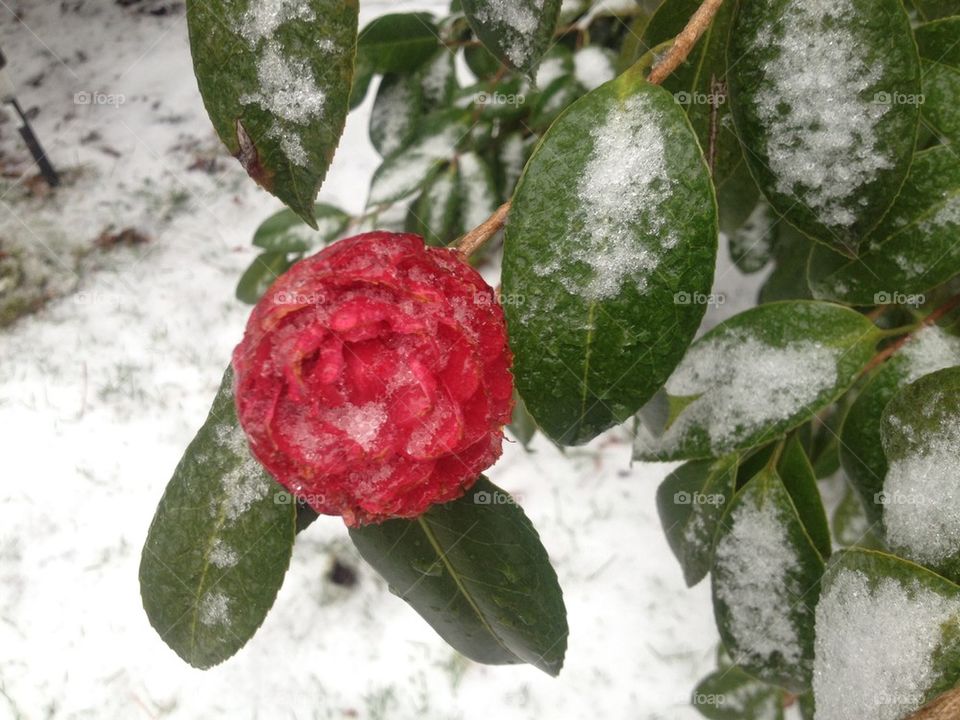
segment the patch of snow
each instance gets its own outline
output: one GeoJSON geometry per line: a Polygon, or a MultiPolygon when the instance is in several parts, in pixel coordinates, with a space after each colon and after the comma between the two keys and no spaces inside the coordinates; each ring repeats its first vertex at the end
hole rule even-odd
{"type": "Polygon", "coordinates": [[[897,352],[898,356],[905,358],[907,365],[905,382],[909,384],[928,374],[953,366],[960,365],[960,337],[949,334],[939,327],[934,325],[926,327],[913,335],[911,339],[897,352]]]}
{"type": "Polygon", "coordinates": [[[460,155],[459,160],[459,182],[462,189],[461,204],[461,211],[463,227],[467,231],[478,226],[491,216],[497,208],[497,199],[492,188],[492,179],[487,168],[476,153],[471,152],[460,155]]]}
{"type": "Polygon", "coordinates": [[[222,592],[210,590],[206,592],[201,600],[199,611],[199,619],[202,624],[208,626],[229,624],[230,620],[229,608],[230,602],[230,598],[222,592]]]}
{"type": "Polygon", "coordinates": [[[338,407],[327,409],[324,414],[324,419],[345,433],[367,452],[373,447],[381,428],[387,419],[386,405],[381,402],[372,402],[362,405],[352,405],[348,403],[338,407]]]}
{"type": "Polygon", "coordinates": [[[611,56],[602,48],[594,46],[588,46],[577,51],[574,55],[574,76],[581,85],[588,90],[592,90],[613,79],[617,75],[611,56]]]}
{"type": "Polygon", "coordinates": [[[475,10],[476,18],[482,23],[499,27],[504,38],[503,49],[507,57],[516,68],[527,68],[533,60],[534,42],[544,8],[545,0],[486,0],[476,4],[475,10]]]}
{"type": "Polygon", "coordinates": [[[218,538],[215,543],[211,551],[209,559],[211,564],[218,568],[225,569],[235,566],[239,560],[239,554],[231,547],[218,538]]]}
{"type": "Polygon", "coordinates": [[[957,621],[960,614],[960,601],[946,599],[915,582],[908,586],[889,577],[881,578],[874,588],[862,572],[845,568],[840,570],[820,599],[816,612],[816,642],[814,676],[817,720],[848,720],[863,718],[874,720],[899,720],[920,707],[924,692],[938,680],[934,665],[934,654],[941,643],[944,623],[957,621]]]}

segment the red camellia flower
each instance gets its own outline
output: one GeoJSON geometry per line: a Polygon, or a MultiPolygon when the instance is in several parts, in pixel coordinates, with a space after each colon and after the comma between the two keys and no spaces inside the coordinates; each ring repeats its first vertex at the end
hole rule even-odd
{"type": "Polygon", "coordinates": [[[243,340],[233,353],[237,412],[255,456],[279,482],[321,514],[340,514],[350,526],[418,515],[434,504],[459,498],[501,454],[502,429],[512,414],[511,360],[502,309],[480,275],[448,249],[428,248],[417,235],[374,232],[343,240],[296,264],[271,287],[252,312],[243,340]]]}

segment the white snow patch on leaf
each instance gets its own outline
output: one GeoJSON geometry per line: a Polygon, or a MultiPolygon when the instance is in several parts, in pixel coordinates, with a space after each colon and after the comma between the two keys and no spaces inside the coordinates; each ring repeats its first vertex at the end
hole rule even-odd
{"type": "Polygon", "coordinates": [[[697,343],[691,348],[665,386],[672,397],[697,397],[683,411],[662,437],[658,448],[668,451],[679,447],[695,427],[708,432],[711,448],[717,456],[735,448],[740,441],[756,431],[792,417],[816,401],[822,394],[835,386],[838,375],[837,365],[843,350],[814,343],[791,343],[784,347],[773,347],[743,330],[734,330],[697,343]]]}
{"type": "Polygon", "coordinates": [[[758,47],[775,49],[777,55],[765,65],[763,85],[756,95],[757,112],[768,133],[767,152],[778,192],[801,198],[827,226],[848,227],[857,221],[856,211],[849,204],[860,188],[874,180],[879,171],[893,166],[893,160],[880,147],[875,127],[891,106],[861,96],[883,76],[883,64],[877,60],[867,63],[855,31],[863,21],[852,0],[795,0],[788,5],[776,33],[770,25],[762,29],[756,39],[758,47]]]}
{"type": "Polygon", "coordinates": [[[239,32],[251,47],[255,47],[261,40],[272,37],[276,30],[282,25],[292,20],[310,20],[315,19],[308,0],[250,0],[247,10],[241,22],[239,32]]]}
{"type": "Polygon", "coordinates": [[[227,521],[233,522],[250,509],[253,504],[267,496],[273,484],[259,463],[251,454],[246,436],[239,424],[220,425],[214,430],[217,443],[229,450],[239,461],[227,472],[223,474],[220,480],[223,493],[222,503],[224,515],[227,521]]]}
{"type": "Polygon", "coordinates": [[[459,156],[459,180],[462,191],[462,220],[464,229],[469,230],[479,225],[492,215],[497,208],[497,199],[495,195],[490,172],[476,153],[470,152],[459,156]]]}
{"type": "Polygon", "coordinates": [[[227,625],[230,621],[230,616],[229,612],[230,598],[222,592],[209,590],[205,593],[201,601],[199,609],[199,619],[202,624],[207,626],[222,625],[227,625]]]}
{"type": "Polygon", "coordinates": [[[798,666],[803,660],[803,652],[798,629],[790,619],[790,611],[810,589],[800,586],[796,577],[790,573],[798,566],[798,559],[787,534],[786,520],[772,502],[759,506],[749,497],[730,514],[730,532],[722,536],[716,551],[717,577],[724,580],[715,582],[717,597],[727,605],[729,629],[738,642],[738,650],[751,665],[763,665],[777,659],[798,666]]]}
{"type": "Polygon", "coordinates": [[[913,335],[909,342],[897,353],[907,360],[907,375],[905,379],[905,383],[911,383],[925,375],[953,366],[960,365],[960,338],[949,334],[937,326],[933,325],[925,328],[913,335]]]}
{"type": "Polygon", "coordinates": [[[933,655],[941,643],[944,623],[956,622],[960,607],[960,601],[943,597],[914,581],[909,587],[887,576],[873,588],[863,572],[844,568],[840,570],[820,599],[816,613],[816,644],[813,682],[817,720],[848,720],[863,718],[874,720],[899,720],[921,706],[926,691],[938,680],[933,655]]]}
{"type": "Polygon", "coordinates": [[[483,0],[477,4],[475,16],[480,22],[501,28],[505,41],[502,46],[507,58],[515,67],[525,68],[533,61],[534,41],[543,11],[545,0],[483,0]]]}
{"type": "Polygon", "coordinates": [[[664,140],[660,127],[662,118],[646,95],[634,95],[610,109],[606,117],[592,132],[593,151],[583,171],[577,190],[580,209],[571,241],[562,243],[554,258],[534,270],[541,276],[559,274],[567,291],[592,302],[619,296],[625,282],[631,281],[641,293],[646,289],[648,280],[659,264],[662,253],[676,244],[677,240],[658,208],[669,199],[675,182],[668,174],[664,140]],[[584,269],[588,272],[570,273],[571,268],[584,269]]]}
{"type": "Polygon", "coordinates": [[[219,568],[224,569],[235,566],[239,560],[239,554],[231,547],[218,538],[215,542],[209,557],[210,563],[219,568]]]}
{"type": "Polygon", "coordinates": [[[439,161],[452,157],[465,129],[461,124],[453,124],[439,131],[421,138],[404,150],[391,157],[390,161],[382,165],[371,186],[369,204],[374,205],[384,204],[411,194],[417,190],[432,169],[439,161]]]}

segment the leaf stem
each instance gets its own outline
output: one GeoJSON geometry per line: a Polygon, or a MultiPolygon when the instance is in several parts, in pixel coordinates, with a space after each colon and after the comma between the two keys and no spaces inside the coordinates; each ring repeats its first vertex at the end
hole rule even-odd
{"type": "MultiPolygon", "coordinates": [[[[935,324],[944,317],[960,307],[960,293],[958,293],[937,308],[915,325],[910,327],[898,340],[892,343],[877,354],[865,368],[862,374],[866,374],[882,364],[891,357],[914,337],[920,331],[935,324]]],[[[882,331],[882,338],[896,334],[891,331],[882,331]]]]}
{"type": "Polygon", "coordinates": [[[724,0],[704,0],[681,33],[676,37],[675,41],[664,57],[653,67],[648,78],[649,83],[660,84],[684,62],[702,35],[709,27],[724,0]]]}
{"type": "MultiPolygon", "coordinates": [[[[724,0],[704,0],[664,57],[655,64],[647,80],[651,84],[659,85],[685,60],[699,39],[708,28],[724,0]]],[[[513,201],[509,200],[496,210],[491,217],[465,235],[456,245],[457,252],[465,259],[478,249],[504,226],[513,201]]]]}
{"type": "Polygon", "coordinates": [[[463,259],[467,259],[474,252],[481,247],[504,226],[512,204],[508,201],[499,207],[494,214],[478,226],[469,232],[457,243],[456,251],[463,259]]]}

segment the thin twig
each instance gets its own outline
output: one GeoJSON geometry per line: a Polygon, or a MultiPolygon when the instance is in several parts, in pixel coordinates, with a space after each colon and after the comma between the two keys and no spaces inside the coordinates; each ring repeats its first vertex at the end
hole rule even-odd
{"type": "Polygon", "coordinates": [[[954,296],[933,311],[916,325],[913,330],[892,343],[874,357],[864,370],[862,374],[866,374],[882,364],[905,345],[921,330],[931,326],[950,313],[960,307],[960,294],[954,296]]]}
{"type": "Polygon", "coordinates": [[[480,225],[464,235],[458,244],[456,250],[463,258],[467,258],[484,244],[504,226],[512,204],[508,201],[499,207],[495,213],[480,225]]]}
{"type": "Polygon", "coordinates": [[[677,37],[665,56],[654,66],[648,78],[649,82],[658,85],[677,69],[686,59],[700,38],[710,25],[722,4],[723,0],[704,0],[685,28],[677,37]]]}

